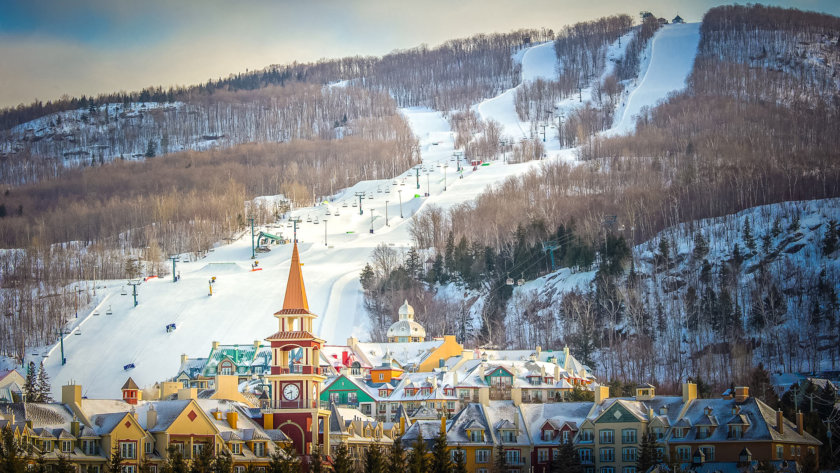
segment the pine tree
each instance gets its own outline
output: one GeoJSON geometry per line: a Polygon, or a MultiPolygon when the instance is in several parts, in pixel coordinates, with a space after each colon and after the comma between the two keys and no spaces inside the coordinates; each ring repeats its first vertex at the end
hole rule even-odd
{"type": "Polygon", "coordinates": [[[394,438],[394,440],[390,449],[388,460],[388,467],[390,472],[404,471],[407,469],[406,456],[404,448],[401,441],[401,437],[394,438]]]}
{"type": "Polygon", "coordinates": [[[465,452],[459,449],[455,451],[454,458],[453,473],[467,473],[465,454],[465,452]]]}
{"type": "Polygon", "coordinates": [[[639,455],[637,461],[637,472],[645,472],[657,463],[654,440],[652,434],[647,434],[647,433],[642,436],[642,442],[641,442],[639,455]]]}
{"type": "Polygon", "coordinates": [[[798,213],[797,212],[792,218],[787,230],[791,233],[796,232],[800,229],[800,218],[798,213]]]}
{"type": "Polygon", "coordinates": [[[445,433],[440,433],[435,439],[433,445],[431,467],[432,473],[449,473],[452,467],[452,463],[447,450],[447,441],[445,433]]]}
{"type": "Polygon", "coordinates": [[[353,473],[354,471],[353,461],[350,456],[348,448],[346,444],[342,443],[336,447],[333,463],[333,467],[334,473],[353,473]]]}
{"type": "MultiPolygon", "coordinates": [[[[167,460],[163,465],[161,469],[161,473],[188,473],[188,468],[181,451],[174,445],[170,445],[168,452],[168,456],[167,460]]],[[[108,471],[108,473],[119,473],[119,469],[115,471],[108,471]]]]}
{"type": "Polygon", "coordinates": [[[362,286],[365,291],[370,291],[374,288],[375,280],[375,274],[373,269],[368,262],[363,269],[360,275],[360,282],[362,286]]]}
{"type": "Polygon", "coordinates": [[[26,470],[26,450],[23,444],[14,438],[10,424],[7,424],[0,432],[0,472],[5,473],[24,473],[26,470]]]}
{"type": "Polygon", "coordinates": [[[233,460],[231,454],[226,451],[215,457],[212,466],[212,473],[231,473],[233,469],[233,460]]]}
{"type": "Polygon", "coordinates": [[[372,444],[366,450],[364,458],[364,473],[386,473],[386,461],[378,445],[372,444]]]}
{"type": "Polygon", "coordinates": [[[835,251],[837,250],[838,246],[837,221],[831,220],[826,224],[827,226],[823,240],[822,251],[825,256],[829,256],[835,251]]]}
{"type": "Polygon", "coordinates": [[[309,469],[309,473],[325,473],[326,467],[323,462],[323,455],[321,452],[320,448],[316,446],[312,450],[310,457],[309,469]]]}
{"type": "Polygon", "coordinates": [[[561,441],[559,447],[557,464],[560,466],[560,470],[564,473],[582,473],[583,469],[580,460],[579,456],[575,450],[573,444],[570,442],[565,442],[561,441]]]}
{"type": "Polygon", "coordinates": [[[212,468],[214,457],[213,449],[208,445],[204,444],[200,449],[198,455],[194,455],[189,469],[189,473],[212,473],[212,468]]]}
{"type": "Polygon", "coordinates": [[[702,259],[708,254],[709,250],[708,243],[700,231],[697,231],[694,236],[694,245],[693,256],[698,260],[702,259]]]}
{"type": "Polygon", "coordinates": [[[777,214],[774,219],[771,229],[771,234],[773,238],[777,237],[781,234],[782,230],[781,225],[781,217],[777,214]]]}
{"type": "Polygon", "coordinates": [[[750,251],[755,251],[756,245],[754,237],[752,232],[752,228],[749,217],[745,217],[742,234],[745,245],[750,251]]]}
{"type": "Polygon", "coordinates": [[[28,366],[23,390],[26,402],[38,402],[38,387],[36,366],[32,360],[28,366]]]}
{"type": "Polygon", "coordinates": [[[152,139],[151,138],[148,142],[146,151],[144,155],[147,158],[151,158],[155,157],[156,154],[157,146],[154,140],[152,139]]]}
{"type": "Polygon", "coordinates": [[[507,463],[506,454],[502,446],[498,446],[496,449],[496,454],[493,465],[493,473],[507,473],[507,463]]]}
{"type": "Polygon", "coordinates": [[[439,252],[435,257],[432,267],[431,273],[427,278],[431,285],[436,282],[445,283],[447,279],[443,269],[444,268],[444,264],[442,255],[439,252]]]}
{"type": "Polygon", "coordinates": [[[420,277],[420,274],[422,267],[419,254],[416,248],[412,246],[409,250],[407,254],[405,266],[407,270],[411,277],[416,279],[420,277]]]}
{"type": "Polygon", "coordinates": [[[456,264],[454,256],[455,249],[454,236],[453,232],[451,230],[448,234],[445,246],[445,268],[448,274],[451,276],[455,270],[456,264]]]}
{"type": "Polygon", "coordinates": [[[418,437],[412,444],[412,449],[407,456],[407,465],[408,467],[406,471],[413,473],[428,473],[429,463],[427,456],[426,444],[421,434],[418,433],[418,437]]]}
{"type": "MultiPolygon", "coordinates": [[[[123,462],[120,451],[118,446],[113,449],[113,450],[109,460],[105,466],[105,472],[110,473],[121,473],[123,462]]],[[[184,471],[177,473],[186,473],[184,471]]]]}
{"type": "Polygon", "coordinates": [[[37,398],[37,402],[47,403],[52,402],[51,392],[51,388],[48,375],[44,366],[43,361],[41,361],[38,373],[36,394],[37,398]]]}
{"type": "Polygon", "coordinates": [[[285,445],[282,449],[278,449],[271,455],[268,469],[269,473],[296,473],[300,471],[300,461],[296,451],[292,445],[285,445]]]}

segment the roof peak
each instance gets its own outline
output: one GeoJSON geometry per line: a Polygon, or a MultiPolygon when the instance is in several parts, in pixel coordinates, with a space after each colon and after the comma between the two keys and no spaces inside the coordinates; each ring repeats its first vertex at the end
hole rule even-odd
{"type": "Polygon", "coordinates": [[[283,305],[283,310],[298,309],[309,310],[302,274],[297,242],[294,243],[290,268],[283,305]]]}

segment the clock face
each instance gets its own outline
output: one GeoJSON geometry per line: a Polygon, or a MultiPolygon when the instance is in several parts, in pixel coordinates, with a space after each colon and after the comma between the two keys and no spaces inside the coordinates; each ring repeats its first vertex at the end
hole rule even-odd
{"type": "Polygon", "coordinates": [[[299,395],[299,387],[294,384],[286,384],[283,388],[283,394],[286,400],[296,400],[299,395]]]}

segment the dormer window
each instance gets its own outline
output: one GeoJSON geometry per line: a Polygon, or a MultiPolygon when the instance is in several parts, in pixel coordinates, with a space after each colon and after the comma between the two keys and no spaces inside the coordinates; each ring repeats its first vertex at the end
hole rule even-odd
{"type": "Polygon", "coordinates": [[[729,438],[738,439],[742,438],[743,436],[743,426],[741,425],[730,425],[729,428],[729,438]]]}
{"type": "Polygon", "coordinates": [[[231,446],[231,453],[237,455],[241,453],[241,447],[239,443],[232,443],[231,446]]]}
{"type": "Polygon", "coordinates": [[[477,429],[473,429],[469,431],[470,441],[473,442],[483,442],[484,440],[484,434],[483,430],[477,429]]]}
{"type": "Polygon", "coordinates": [[[542,440],[545,441],[552,441],[554,436],[554,431],[549,429],[545,430],[543,430],[543,436],[542,440]]]}
{"type": "Polygon", "coordinates": [[[531,385],[535,385],[535,386],[540,384],[540,378],[538,377],[529,377],[529,382],[531,385]]]}
{"type": "Polygon", "coordinates": [[[502,430],[501,433],[502,441],[505,442],[515,442],[516,438],[515,431],[511,430],[502,430]]]}
{"type": "Polygon", "coordinates": [[[711,428],[708,426],[699,426],[698,429],[697,439],[704,439],[708,438],[711,434],[711,428]]]}

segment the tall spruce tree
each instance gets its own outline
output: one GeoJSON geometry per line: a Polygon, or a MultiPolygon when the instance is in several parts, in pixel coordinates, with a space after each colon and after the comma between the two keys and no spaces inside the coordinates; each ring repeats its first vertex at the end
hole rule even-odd
{"type": "Polygon", "coordinates": [[[453,473],[467,473],[465,453],[464,450],[455,450],[454,458],[453,473]]]}
{"type": "Polygon", "coordinates": [[[333,464],[334,473],[353,473],[355,469],[353,464],[353,460],[350,456],[348,446],[344,443],[340,443],[336,449],[333,464]]]}
{"type": "Polygon", "coordinates": [[[412,444],[412,449],[407,456],[407,465],[408,467],[406,471],[413,473],[429,473],[427,472],[429,465],[427,451],[425,442],[421,434],[419,434],[416,440],[412,444]]]}
{"type": "Polygon", "coordinates": [[[386,461],[379,446],[374,444],[365,450],[364,463],[364,473],[386,473],[387,469],[386,461]]]}
{"type": "MultiPolygon", "coordinates": [[[[106,473],[121,473],[123,464],[123,461],[119,447],[115,447],[112,452],[110,457],[105,467],[106,473]]],[[[184,471],[177,473],[186,473],[184,471]]]]}
{"type": "Polygon", "coordinates": [[[26,450],[21,442],[15,439],[9,423],[0,431],[0,472],[5,473],[24,473],[26,470],[26,450]]]}
{"type": "Polygon", "coordinates": [[[559,471],[566,473],[582,473],[583,469],[578,455],[572,443],[568,441],[566,442],[561,441],[559,448],[557,465],[559,466],[559,471]]]}
{"type": "Polygon", "coordinates": [[[652,434],[647,434],[642,435],[642,441],[639,449],[640,451],[637,460],[637,472],[645,472],[657,463],[654,441],[652,434]]]}
{"type": "Polygon", "coordinates": [[[407,466],[405,450],[402,444],[401,437],[397,437],[392,444],[388,458],[388,465],[389,471],[393,473],[395,472],[407,470],[407,466]]]}
{"type": "Polygon", "coordinates": [[[445,433],[440,433],[434,440],[432,452],[431,469],[431,473],[449,473],[452,468],[452,463],[447,448],[447,441],[445,433]]]}
{"type": "Polygon", "coordinates": [[[508,469],[506,454],[503,447],[501,445],[496,448],[496,454],[493,465],[493,473],[507,473],[507,467],[508,469]]]}
{"type": "Polygon", "coordinates": [[[32,360],[28,365],[23,391],[26,402],[38,402],[38,389],[36,365],[32,360]]]}
{"type": "Polygon", "coordinates": [[[52,402],[51,392],[51,388],[48,375],[44,366],[43,361],[41,361],[39,368],[37,382],[37,396],[38,402],[43,402],[45,403],[52,402]]]}

